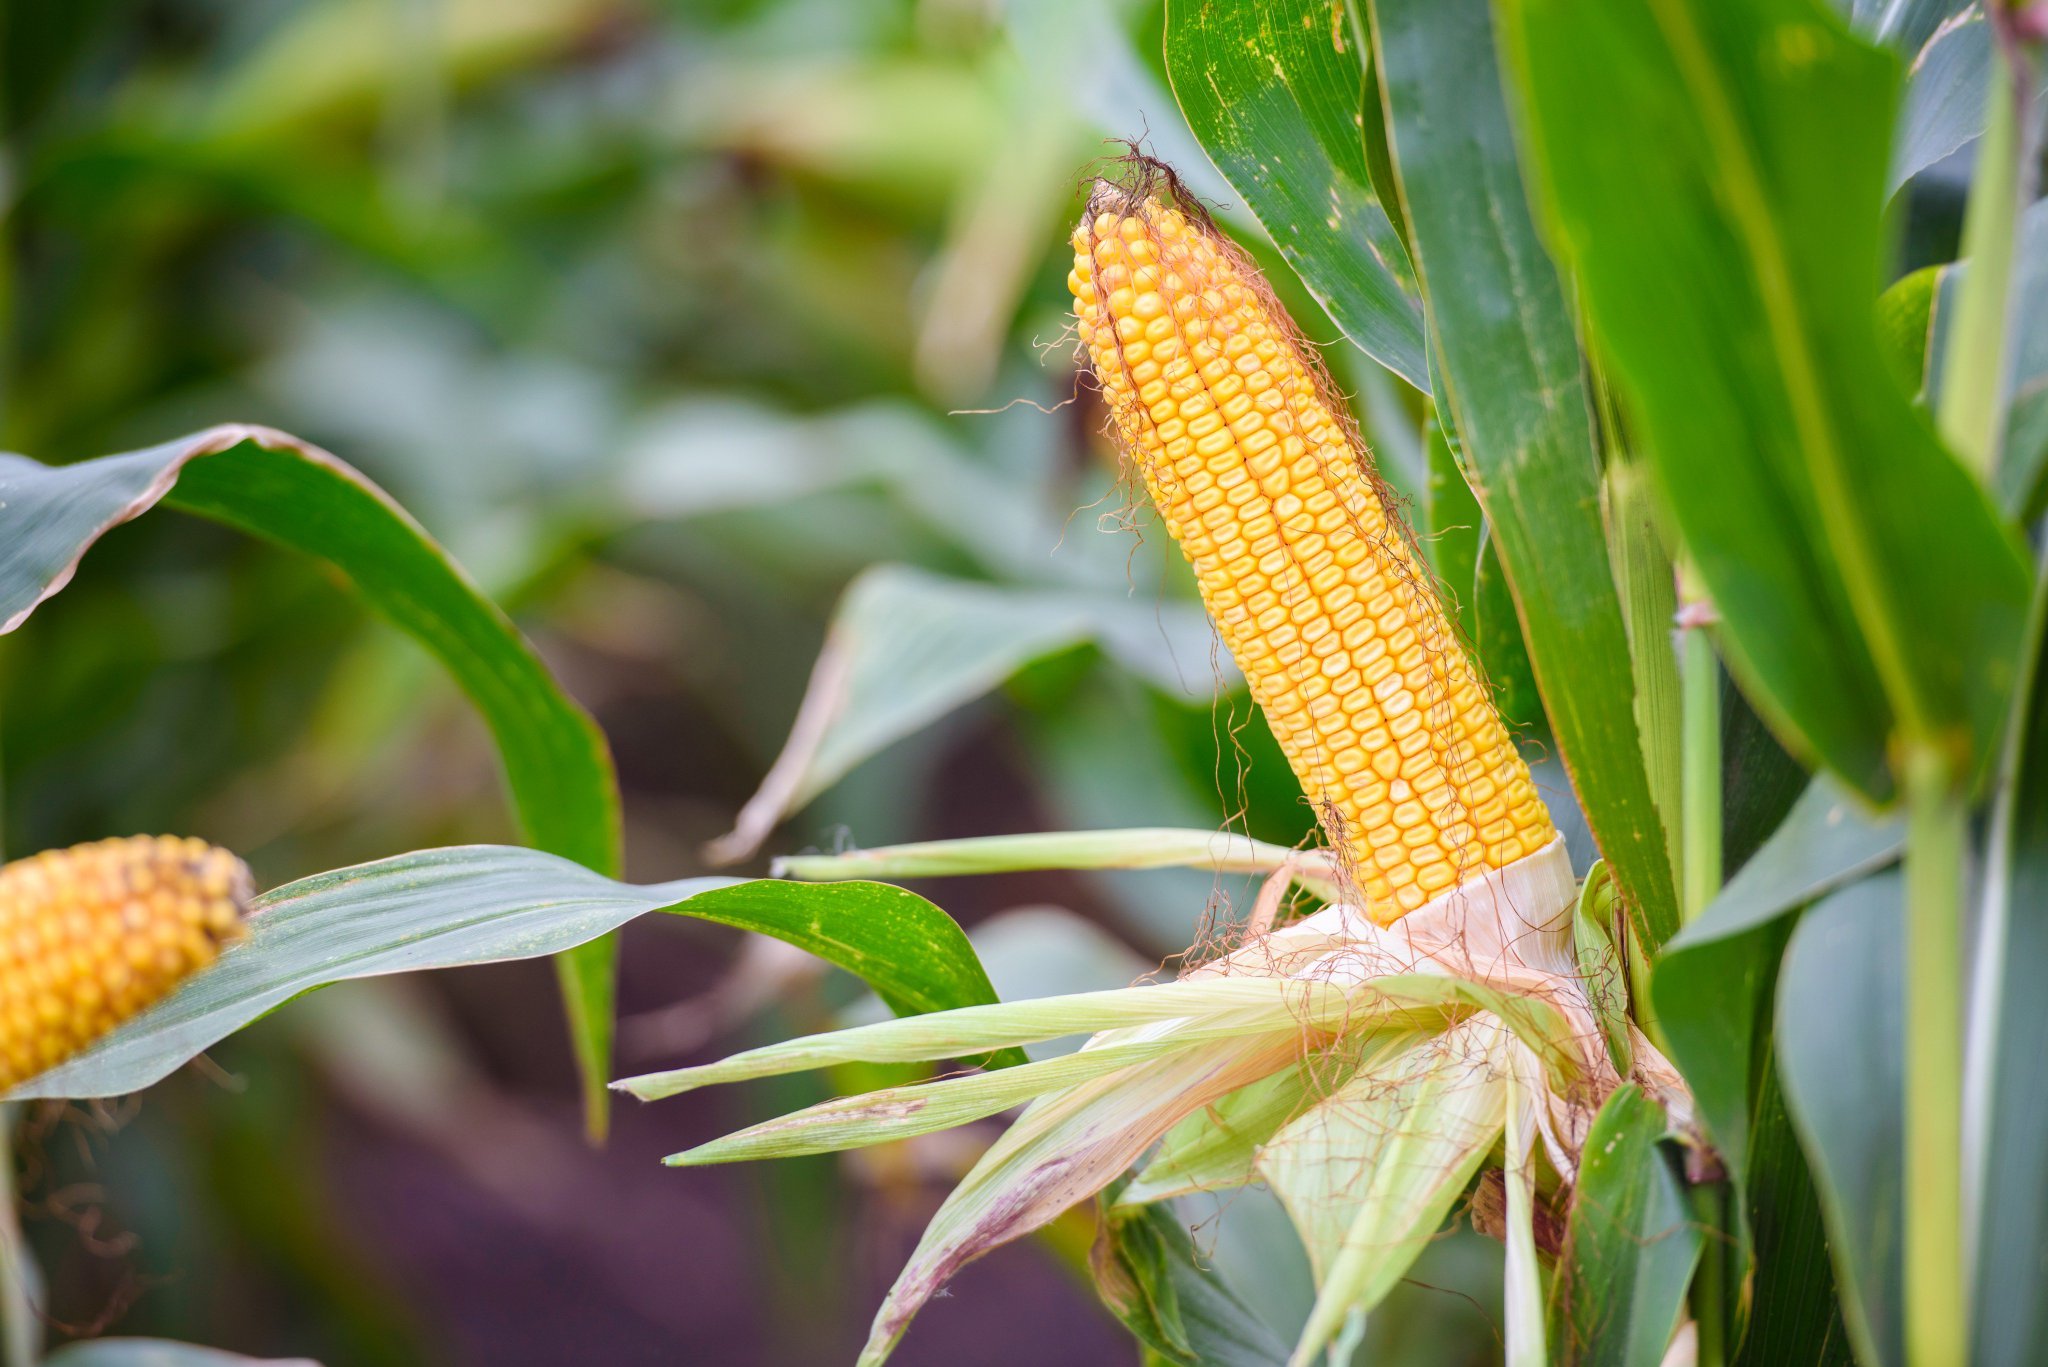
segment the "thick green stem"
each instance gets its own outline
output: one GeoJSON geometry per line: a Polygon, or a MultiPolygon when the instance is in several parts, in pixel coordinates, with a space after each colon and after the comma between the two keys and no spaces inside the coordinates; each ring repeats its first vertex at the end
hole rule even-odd
{"type": "Polygon", "coordinates": [[[1698,917],[1719,893],[1722,881],[1722,766],[1719,668],[1713,645],[1703,625],[1708,605],[1691,587],[1691,575],[1687,573],[1680,647],[1683,701],[1681,858],[1682,915],[1688,922],[1698,917]]]}
{"type": "Polygon", "coordinates": [[[1965,1274],[1961,1115],[1964,1066],[1961,916],[1968,822],[1967,797],[1950,760],[1938,750],[1922,744],[1905,754],[1904,774],[1908,824],[1906,858],[1906,1126],[1905,1199],[1907,1361],[1914,1367],[1962,1367],[1967,1362],[1969,1303],[1965,1274]]]}
{"type": "Polygon", "coordinates": [[[2020,121],[2011,62],[2001,43],[1993,52],[1985,132],[1979,144],[1964,227],[1963,250],[1967,262],[1954,327],[1943,364],[1937,410],[1940,433],[1959,457],[1987,480],[1996,469],[2001,441],[2010,288],[2023,176],[2020,121]]]}

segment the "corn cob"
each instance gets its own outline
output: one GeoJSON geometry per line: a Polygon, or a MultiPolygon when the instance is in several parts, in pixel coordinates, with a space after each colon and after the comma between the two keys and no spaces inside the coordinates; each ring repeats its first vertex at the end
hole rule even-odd
{"type": "Polygon", "coordinates": [[[239,937],[250,891],[249,872],[235,855],[196,839],[137,836],[52,850],[0,867],[0,1089],[7,1089],[54,1066],[163,997],[181,980],[214,960],[222,943],[239,937]]]}
{"type": "Polygon", "coordinates": [[[1101,181],[1073,240],[1076,261],[1069,279],[1083,345],[1111,412],[1114,431],[1195,572],[1207,607],[1376,921],[1386,925],[1482,872],[1501,869],[1548,846],[1558,835],[1521,759],[1462,647],[1325,375],[1251,264],[1193,207],[1101,181]]]}

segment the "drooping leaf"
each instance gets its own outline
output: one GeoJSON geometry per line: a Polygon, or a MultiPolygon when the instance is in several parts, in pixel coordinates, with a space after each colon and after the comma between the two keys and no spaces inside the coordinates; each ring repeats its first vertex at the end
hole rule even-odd
{"type": "Polygon", "coordinates": [[[723,860],[741,859],[760,845],[777,822],[886,745],[992,690],[1030,663],[1093,640],[1121,663],[1167,689],[1207,687],[1217,678],[1212,628],[1199,606],[1139,601],[1121,594],[1014,588],[947,579],[903,566],[881,566],[867,571],[846,590],[784,750],[715,852],[723,860]]]}
{"type": "Polygon", "coordinates": [[[1560,247],[1577,271],[1588,316],[1673,518],[1721,616],[1722,653],[1777,732],[1803,758],[1826,764],[1875,801],[1893,794],[1887,749],[1901,730],[1921,740],[1955,733],[1974,773],[1987,764],[2012,680],[2029,579],[2016,536],[1893,379],[1873,322],[1887,138],[1896,102],[1896,63],[1853,36],[1818,0],[1742,0],[1611,7],[1578,0],[1509,0],[1501,10],[1525,107],[1524,127],[1560,247]]]}
{"type": "Polygon", "coordinates": [[[1781,921],[1789,913],[1894,861],[1905,843],[1902,821],[1870,819],[1838,783],[1816,779],[1773,835],[1727,884],[1701,916],[1667,946],[1651,983],[1657,1017],[1698,1104],[1700,1115],[1730,1172],[1740,1178],[1745,1170],[1757,1031],[1768,1030],[1768,1002],[1763,998],[1774,980],[1787,929],[1781,921]]]}
{"type": "Polygon", "coordinates": [[[706,878],[643,887],[620,883],[543,852],[511,847],[471,846],[424,851],[314,876],[258,897],[249,920],[249,936],[166,1000],[125,1024],[74,1059],[15,1088],[8,1099],[114,1096],[147,1087],[210,1046],[303,992],[352,978],[541,956],[583,944],[651,911],[670,911],[775,936],[863,977],[895,1011],[918,1012],[991,1002],[994,994],[964,935],[946,913],[906,890],[875,884],[816,885],[706,878]]]}
{"type": "Polygon", "coordinates": [[[1993,46],[1991,26],[1980,3],[1947,4],[1949,11],[1916,43],[1914,32],[1899,31],[1889,44],[1906,59],[1906,89],[1885,178],[1886,194],[1893,194],[1910,178],[1979,136],[1984,129],[1993,46]]]}
{"type": "MultiPolygon", "coordinates": [[[[360,474],[321,449],[269,428],[225,425],[149,449],[56,467],[0,452],[0,632],[10,631],[69,581],[81,559],[104,532],[163,503],[223,522],[285,547],[325,559],[345,576],[366,604],[421,643],[446,667],[491,729],[523,832],[537,846],[605,874],[617,873],[621,855],[618,795],[610,752],[594,721],[564,690],[510,621],[406,512],[360,474]]],[[[557,959],[592,1132],[603,1131],[613,1023],[614,945],[608,938],[582,943],[557,959]]]]}
{"type": "Polygon", "coordinates": [[[1186,1228],[1163,1206],[1115,1204],[1106,1207],[1091,1262],[1097,1289],[1105,1305],[1151,1350],[1176,1367],[1283,1367],[1287,1350],[1258,1313],[1203,1260],[1186,1228]]]}
{"type": "Polygon", "coordinates": [[[1896,1364],[1904,1362],[1904,1044],[1909,1024],[1905,1017],[1903,879],[1889,871],[1836,890],[1804,915],[1786,953],[1777,992],[1776,1040],[1785,1098],[1817,1182],[1847,1327],[1861,1363],[1896,1364]]]}
{"type": "Polygon", "coordinates": [[[1658,1367],[1681,1320],[1703,1237],[1688,1208],[1685,1187],[1662,1143],[1667,1121],[1659,1108],[1632,1085],[1624,1085],[1607,1099],[1587,1136],[1554,1291],[1552,1338],[1558,1362],[1576,1367],[1658,1367]]]}
{"type": "Polygon", "coordinates": [[[1554,733],[1591,828],[1647,944],[1660,945],[1678,926],[1676,902],[1660,820],[1651,799],[1635,731],[1627,640],[1600,519],[1598,454],[1573,326],[1557,276],[1530,223],[1495,65],[1486,0],[1383,0],[1372,7],[1373,51],[1386,105],[1390,140],[1458,444],[1515,600],[1531,665],[1554,733]]]}
{"type": "Polygon", "coordinates": [[[1378,114],[1365,108],[1367,81],[1361,35],[1353,32],[1347,6],[1319,0],[1268,0],[1255,6],[1174,0],[1167,7],[1164,53],[1175,96],[1196,137],[1333,320],[1360,349],[1420,389],[1429,390],[1422,315],[1406,250],[1374,188],[1362,128],[1378,114]]]}

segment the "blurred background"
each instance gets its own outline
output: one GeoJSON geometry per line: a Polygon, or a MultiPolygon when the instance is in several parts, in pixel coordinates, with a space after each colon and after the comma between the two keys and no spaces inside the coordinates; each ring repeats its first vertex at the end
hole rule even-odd
{"type": "MultiPolygon", "coordinates": [[[[0,22],[0,445],[53,463],[151,445],[221,421],[267,422],[327,447],[389,488],[509,608],[613,739],[624,786],[632,879],[695,875],[780,748],[841,591],[868,566],[909,565],[949,581],[1102,594],[1156,615],[1191,592],[1124,489],[1068,345],[1065,234],[1106,137],[1143,137],[1250,234],[1183,128],[1159,67],[1158,0],[266,0],[6,0],[0,22]]],[[[605,1151],[584,1146],[552,971],[538,962],[339,987],[294,1004],[138,1099],[30,1114],[18,1164],[30,1235],[47,1271],[52,1338],[148,1333],[329,1364],[845,1362],[928,1214],[992,1129],[834,1159],[672,1172],[660,1156],[820,1096],[830,1080],[794,1079],[622,1110],[605,1151]]],[[[265,885],[423,845],[513,839],[486,735],[421,653],[359,610],[315,564],[167,512],[110,535],[66,593],[0,646],[6,854],[132,831],[190,832],[241,850],[265,885]]],[[[774,831],[763,852],[1104,824],[1223,825],[1292,844],[1313,824],[1286,766],[1223,668],[1162,629],[1148,668],[1086,643],[1035,660],[992,693],[876,753],[774,831]]],[[[1246,888],[1203,875],[1027,876],[920,885],[971,929],[1006,997],[1129,983],[1246,905],[1246,888]]],[[[855,983],[769,944],[664,916],[625,933],[619,1072],[697,1061],[869,1009],[855,983]]],[[[918,1320],[899,1363],[1133,1363],[1136,1351],[1087,1286],[1085,1215],[975,1265],[918,1320]]],[[[1449,1234],[1373,1323],[1359,1362],[1491,1362],[1498,1260],[1476,1234],[1449,1234]]],[[[1199,1243],[1289,1340],[1309,1304],[1308,1268],[1275,1206],[1254,1192],[1185,1215],[1199,1243]]],[[[1341,344],[1328,353],[1393,484],[1419,492],[1419,405],[1341,344]]],[[[1339,338],[1283,270],[1275,278],[1313,338],[1339,338]]]]}

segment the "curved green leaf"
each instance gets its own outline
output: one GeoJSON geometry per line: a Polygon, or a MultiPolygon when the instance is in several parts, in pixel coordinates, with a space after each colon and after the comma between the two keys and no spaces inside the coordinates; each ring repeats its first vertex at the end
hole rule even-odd
{"type": "Polygon", "coordinates": [[[1527,142],[1547,192],[1557,241],[1579,273],[1585,307],[1670,511],[1723,619],[1720,641],[1731,668],[1794,752],[1826,764],[1875,801],[1894,793],[1887,755],[1896,736],[1947,748],[1975,773],[1988,763],[2010,689],[2029,585],[2016,535],[1893,380],[1879,343],[1872,297],[1879,270],[1883,181],[1897,82],[1892,58],[1855,39],[1817,0],[1672,0],[1620,7],[1577,0],[1507,0],[1501,10],[1525,97],[1527,142]]]}
{"type": "Polygon", "coordinates": [[[1683,1182],[1660,1142],[1668,1126],[1662,1111],[1633,1085],[1623,1085],[1608,1098],[1587,1134],[1555,1290],[1552,1340],[1559,1346],[1559,1362],[1577,1367],[1658,1367],[1685,1311],[1686,1295],[1702,1245],[1702,1233],[1691,1217],[1683,1182]]]}
{"type": "Polygon", "coordinates": [[[1830,779],[1816,779],[1776,831],[1728,883],[1698,919],[1667,945],[1651,983],[1657,1019],[1698,1103],[1700,1115],[1732,1175],[1745,1174],[1756,1034],[1768,1028],[1766,993],[1774,980],[1787,929],[1780,922],[1787,914],[1896,860],[1905,843],[1902,820],[1867,818],[1857,801],[1830,779]]]}
{"type": "Polygon", "coordinates": [[[904,566],[884,565],[867,570],[846,589],[785,746],[729,833],[713,845],[714,859],[727,863],[750,855],[781,820],[880,749],[993,689],[1036,660],[1091,642],[1160,687],[1179,691],[1212,681],[1213,631],[1200,608],[1192,604],[1159,605],[1119,594],[1019,588],[944,578],[904,566]]]}
{"type": "Polygon", "coordinates": [[[642,887],[618,882],[545,852],[514,847],[468,846],[424,851],[317,875],[257,898],[246,938],[165,1001],[127,1023],[72,1060],[17,1087],[7,1099],[116,1096],[148,1086],[212,1045],[303,992],[348,979],[556,954],[589,942],[650,911],[674,912],[777,937],[864,978],[893,1010],[908,1014],[994,1002],[994,991],[964,935],[946,913],[907,890],[867,882],[818,885],[705,878],[642,887]]]}
{"type": "Polygon", "coordinates": [[[1179,1367],[1284,1367],[1288,1351],[1255,1309],[1231,1289],[1196,1246],[1185,1224],[1161,1206],[1105,1204],[1098,1236],[1090,1261],[1095,1284],[1105,1306],[1163,1362],[1179,1367]]]}
{"type": "Polygon", "coordinates": [[[1903,879],[1887,872],[1836,891],[1803,916],[1785,958],[1778,987],[1776,1038],[1786,1102],[1818,1183],[1847,1326],[1859,1360],[1872,1367],[1903,1362],[1904,1084],[1905,1005],[1903,879]]]}
{"type": "MultiPolygon", "coordinates": [[[[56,467],[0,452],[0,632],[11,631],[70,580],[81,558],[105,532],[162,502],[221,521],[283,546],[326,559],[345,575],[365,602],[436,655],[471,700],[492,732],[523,832],[535,845],[605,873],[616,873],[621,852],[618,795],[609,749],[595,722],[565,692],[512,623],[407,513],[371,482],[323,450],[271,429],[232,424],[148,449],[56,467]]],[[[557,962],[585,1092],[586,1116],[593,1133],[603,1132],[613,1021],[614,945],[596,940],[557,962]]]]}
{"type": "Polygon", "coordinates": [[[1660,945],[1678,926],[1676,897],[1663,829],[1649,789],[1633,715],[1634,684],[1626,634],[1601,518],[1598,455],[1573,324],[1558,277],[1531,224],[1498,80],[1486,0],[1381,0],[1372,7],[1373,49],[1387,111],[1390,140],[1457,441],[1514,598],[1536,683],[1581,805],[1645,944],[1660,945]]]}
{"type": "Polygon", "coordinates": [[[1423,320],[1407,252],[1373,185],[1362,127],[1379,112],[1366,107],[1366,66],[1346,6],[1323,0],[1266,0],[1259,4],[1224,4],[1206,0],[1171,0],[1167,7],[1164,54],[1174,94],[1196,137],[1331,318],[1360,349],[1419,389],[1429,389],[1423,320]]]}

